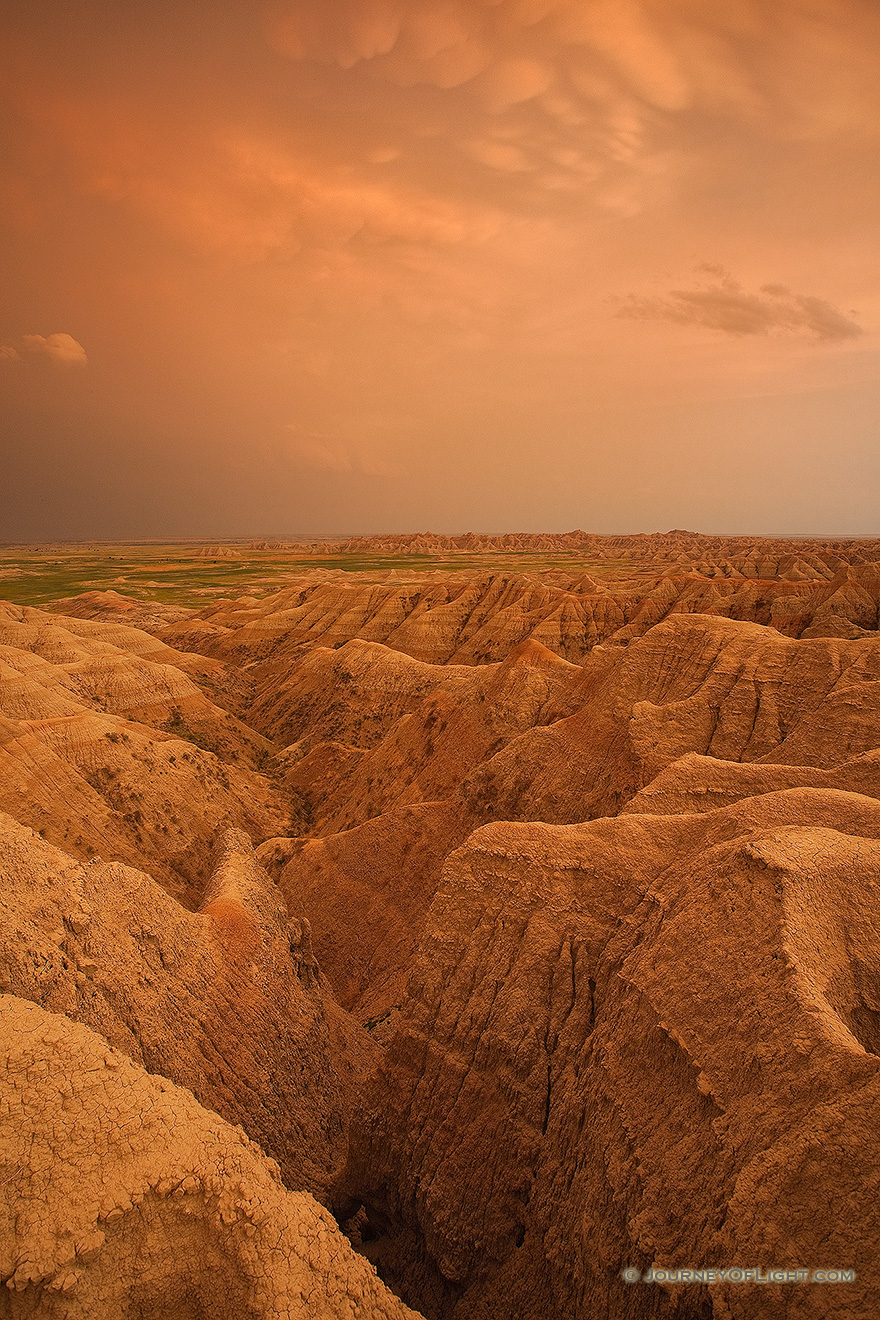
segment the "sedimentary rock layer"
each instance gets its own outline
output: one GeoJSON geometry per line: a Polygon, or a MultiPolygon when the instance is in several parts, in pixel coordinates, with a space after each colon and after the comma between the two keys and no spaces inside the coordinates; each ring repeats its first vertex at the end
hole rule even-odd
{"type": "Polygon", "coordinates": [[[264,665],[263,677],[282,678],[304,646],[335,647],[355,638],[379,643],[430,664],[482,665],[503,660],[516,644],[530,638],[572,663],[582,663],[593,647],[612,638],[626,644],[666,618],[680,614],[705,614],[769,626],[786,636],[858,638],[876,632],[880,615],[880,570],[875,563],[841,567],[829,580],[825,573],[799,579],[720,574],[710,577],[693,570],[691,565],[673,566],[602,586],[581,572],[555,574],[552,578],[513,573],[453,574],[441,579],[421,577],[407,583],[307,580],[258,600],[222,601],[161,631],[167,643],[228,661],[264,665]]]}
{"type": "Polygon", "coordinates": [[[90,1029],[7,994],[0,996],[0,1037],[3,1067],[0,1082],[4,1119],[0,1136],[0,1284],[0,1314],[13,1320],[118,1320],[122,1316],[191,1320],[208,1315],[263,1320],[418,1320],[379,1281],[369,1264],[353,1251],[328,1213],[305,1193],[286,1190],[275,1166],[244,1134],[198,1104],[189,1091],[148,1073],[90,1029]]]}
{"type": "Polygon", "coordinates": [[[4,990],[86,1024],[147,1069],[190,1089],[200,1102],[243,1129],[280,1163],[288,1184],[325,1194],[345,1158],[348,1124],[356,1090],[374,1062],[375,1046],[333,1003],[312,955],[307,922],[289,918],[279,892],[256,862],[247,836],[231,830],[223,838],[198,912],[187,912],[149,876],[119,863],[79,863],[0,814],[0,984],[4,990]]]}
{"type": "Polygon", "coordinates": [[[654,1317],[870,1316],[880,1296],[877,1264],[880,1094],[880,805],[856,795],[797,789],[700,816],[629,816],[570,827],[499,824],[480,829],[449,858],[383,1064],[359,1125],[349,1182],[373,1218],[382,1268],[405,1296],[417,1294],[430,1317],[654,1317]],[[857,1284],[797,1290],[754,1286],[632,1287],[620,1278],[621,1265],[674,1267],[752,1262],[818,1265],[820,1260],[856,1269],[857,1284]]]}

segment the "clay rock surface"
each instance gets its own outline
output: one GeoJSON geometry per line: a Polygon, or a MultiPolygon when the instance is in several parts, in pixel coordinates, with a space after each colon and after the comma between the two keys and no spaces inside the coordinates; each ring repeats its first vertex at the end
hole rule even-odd
{"type": "Polygon", "coordinates": [[[187,672],[201,674],[216,672],[216,665],[202,657],[177,650],[142,629],[132,626],[116,617],[110,622],[83,617],[65,616],[35,608],[0,601],[0,644],[31,651],[50,661],[64,662],[64,656],[74,660],[109,648],[161,664],[170,664],[187,672]]]}
{"type": "Polygon", "coordinates": [[[629,608],[580,573],[569,590],[523,575],[487,574],[474,580],[455,579],[415,584],[341,584],[337,582],[305,582],[258,601],[219,604],[165,631],[164,638],[174,644],[232,661],[265,662],[288,659],[304,644],[334,647],[355,638],[380,643],[430,664],[483,664],[503,659],[511,648],[530,637],[572,662],[578,663],[591,646],[627,623],[629,608]]]}
{"type": "Polygon", "coordinates": [[[750,797],[800,787],[838,789],[880,799],[880,750],[872,750],[832,768],[761,762],[741,763],[688,753],[665,768],[621,808],[621,813],[678,814],[709,811],[750,797]]]}
{"type": "Polygon", "coordinates": [[[321,966],[338,1001],[361,1021],[384,1019],[401,1001],[412,961],[448,854],[471,833],[474,822],[470,813],[454,800],[398,807],[357,827],[322,838],[266,841],[258,850],[258,857],[275,879],[291,910],[302,913],[308,919],[321,966]]]}
{"type": "Polygon", "coordinates": [[[156,727],[177,726],[188,729],[207,748],[252,759],[255,753],[268,750],[267,742],[224,709],[214,704],[193,681],[192,675],[203,681],[219,680],[224,667],[216,662],[177,651],[138,629],[61,617],[40,611],[0,604],[0,712],[14,718],[35,718],[90,709],[116,715],[156,727]]]}
{"type": "Polygon", "coordinates": [[[481,689],[489,679],[483,667],[426,664],[380,644],[354,640],[335,650],[321,646],[306,653],[297,663],[285,667],[285,678],[270,687],[253,705],[250,714],[256,724],[285,746],[305,739],[306,745],[327,740],[367,748],[375,745],[405,714],[411,712],[428,694],[441,687],[451,695],[481,689]]]}
{"type": "Polygon", "coordinates": [[[82,860],[94,855],[109,856],[149,870],[176,896],[192,907],[217,827],[235,825],[262,839],[288,825],[297,804],[254,769],[275,751],[273,744],[207,697],[198,684],[220,686],[227,681],[221,663],[177,652],[137,629],[0,604],[0,807],[82,860]]]}
{"type": "Polygon", "coordinates": [[[571,821],[615,813],[672,762],[690,752],[722,760],[833,767],[880,745],[875,707],[880,661],[880,643],[875,639],[851,641],[835,638],[791,640],[758,625],[710,617],[673,615],[625,648],[608,645],[594,650],[576,682],[568,690],[561,718],[515,739],[466,779],[462,790],[476,809],[496,818],[571,821]]]}
{"type": "Polygon", "coordinates": [[[89,591],[70,597],[60,598],[49,605],[49,611],[72,617],[87,619],[124,621],[126,625],[150,632],[161,629],[188,617],[195,612],[191,608],[126,596],[122,593],[111,589],[89,591]]]}
{"type": "MultiPolygon", "coordinates": [[[[275,1159],[288,1186],[314,1194],[405,1302],[431,1320],[820,1320],[873,1320],[879,1312],[880,1056],[880,542],[706,537],[679,530],[648,537],[408,537],[346,543],[346,553],[447,554],[479,569],[349,574],[317,567],[277,593],[222,601],[170,621],[98,596],[63,602],[67,614],[0,606],[0,892],[0,987],[65,1032],[92,1032],[121,1071],[149,1136],[153,1101],[129,1077],[173,1089],[243,1146],[276,1189],[275,1159]],[[621,1268],[745,1265],[855,1268],[856,1282],[840,1286],[624,1285],[621,1268]],[[521,556],[547,552],[555,565],[538,575],[521,556]]],[[[172,1180],[108,1210],[85,1214],[80,1255],[62,1225],[40,1240],[57,1244],[8,1261],[22,1287],[0,1290],[16,1316],[84,1314],[199,1320],[204,1316],[405,1314],[361,1262],[376,1293],[337,1283],[309,1228],[307,1253],[265,1255],[260,1224],[235,1215],[235,1202],[206,1199],[201,1137],[172,1180]],[[140,1293],[116,1260],[156,1260],[140,1293]]],[[[35,1207],[64,1126],[47,1112],[33,1170],[11,1163],[22,1211],[35,1207]]],[[[271,1241],[286,1244],[292,1194],[282,1190],[271,1241]]],[[[350,1260],[325,1211],[315,1208],[334,1262],[350,1260]]],[[[95,1142],[123,1136],[89,1119],[95,1142]]]]}
{"type": "Polygon", "coordinates": [[[285,752],[286,782],[309,802],[313,825],[324,833],[350,828],[399,804],[434,801],[454,794],[468,773],[518,734],[543,722],[548,711],[558,709],[580,671],[532,639],[516,646],[502,664],[475,667],[427,665],[378,644],[353,641],[334,651],[318,648],[292,669],[288,684],[272,691],[269,703],[257,702],[253,708],[253,719],[277,740],[297,739],[285,752]]]}
{"type": "Polygon", "coordinates": [[[842,565],[857,565],[880,558],[880,541],[874,538],[799,538],[795,541],[770,537],[713,536],[677,529],[664,533],[625,535],[599,535],[578,530],[560,534],[528,533],[443,535],[424,533],[353,537],[341,542],[325,542],[307,548],[313,552],[327,554],[330,550],[352,554],[490,555],[501,553],[559,553],[580,554],[600,562],[660,563],[669,562],[705,566],[707,571],[724,571],[746,577],[773,577],[802,573],[828,578],[842,565]]]}
{"type": "Polygon", "coordinates": [[[82,861],[97,856],[117,859],[148,870],[187,906],[195,906],[217,828],[237,825],[259,839],[276,834],[290,820],[290,809],[268,782],[248,769],[226,764],[212,753],[142,725],[88,712],[30,720],[0,719],[0,808],[82,861]]]}
{"type": "MultiPolygon", "coordinates": [[[[627,810],[668,813],[708,810],[755,795],[798,787],[837,788],[877,797],[880,718],[877,701],[880,648],[875,640],[790,640],[762,626],[719,618],[675,615],[629,646],[598,647],[582,669],[573,669],[532,642],[516,649],[502,666],[482,666],[469,688],[445,689],[439,684],[413,708],[364,740],[372,744],[327,766],[322,744],[289,770],[290,780],[312,799],[316,839],[264,844],[266,857],[291,907],[311,921],[317,955],[341,1001],[363,1020],[384,1015],[397,1005],[446,854],[463,842],[470,830],[492,818],[570,823],[627,810]]],[[[369,687],[352,691],[347,718],[355,737],[360,712],[369,707],[369,687]]],[[[402,667],[387,649],[371,647],[372,673],[385,656],[393,674],[402,667]]],[[[357,656],[361,643],[351,643],[329,657],[357,656]]]]}
{"type": "Polygon", "coordinates": [[[312,953],[308,923],[289,917],[281,895],[255,860],[248,836],[233,830],[223,835],[199,911],[187,912],[146,874],[115,862],[80,865],[4,815],[0,817],[0,983],[5,991],[84,1023],[144,1067],[190,1089],[199,1101],[243,1129],[280,1163],[287,1183],[325,1194],[345,1159],[348,1125],[356,1089],[375,1061],[375,1047],[332,1001],[312,953]]]}
{"type": "Polygon", "coordinates": [[[219,602],[168,627],[161,635],[173,646],[234,662],[266,666],[264,679],[277,678],[302,647],[337,647],[353,639],[377,642],[427,663],[480,665],[500,661],[519,643],[530,638],[572,663],[582,663],[594,646],[614,638],[626,643],[673,614],[709,614],[772,627],[787,636],[856,638],[876,634],[880,617],[880,547],[876,544],[819,544],[794,556],[784,541],[725,553],[723,546],[685,540],[652,550],[649,544],[610,538],[597,552],[609,565],[606,580],[596,580],[573,560],[570,572],[555,570],[540,574],[505,572],[421,574],[411,580],[351,581],[346,574],[304,574],[298,582],[264,598],[219,602]]]}
{"type": "Polygon", "coordinates": [[[13,1320],[142,1320],[161,1316],[165,1320],[241,1320],[245,1316],[266,1320],[417,1320],[413,1313],[390,1294],[361,1255],[356,1255],[326,1210],[305,1193],[286,1190],[275,1166],[244,1134],[198,1104],[189,1091],[150,1074],[87,1027],[7,994],[0,996],[0,1088],[3,1122],[0,1132],[0,1315],[13,1320]]]}
{"type": "Polygon", "coordinates": [[[449,858],[384,1060],[356,1136],[350,1182],[376,1225],[375,1258],[401,1295],[419,1294],[426,1315],[468,1320],[608,1317],[872,1317],[880,1304],[878,1233],[880,1071],[880,804],[853,794],[794,789],[698,816],[625,816],[570,827],[503,823],[482,828],[449,858]],[[621,1265],[677,1267],[747,1261],[856,1268],[857,1283],[832,1287],[628,1286],[620,1278],[621,1265]]]}

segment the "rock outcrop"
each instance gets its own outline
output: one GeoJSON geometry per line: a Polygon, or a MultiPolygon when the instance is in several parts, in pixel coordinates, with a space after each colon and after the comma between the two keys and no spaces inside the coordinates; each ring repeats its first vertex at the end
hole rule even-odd
{"type": "Polygon", "coordinates": [[[161,629],[188,617],[195,612],[189,607],[132,597],[111,589],[88,591],[72,597],[61,598],[52,602],[49,607],[51,612],[71,617],[108,621],[114,618],[123,620],[129,626],[150,632],[161,629]]]}
{"type": "Polygon", "coordinates": [[[323,832],[346,829],[402,803],[431,801],[450,796],[472,770],[519,734],[539,724],[561,706],[580,671],[532,640],[514,647],[504,663],[480,666],[439,666],[416,661],[379,644],[351,641],[335,651],[317,647],[291,668],[289,678],[253,705],[252,715],[257,725],[279,741],[294,740],[284,753],[286,782],[308,800],[312,823],[323,832]]]}
{"type": "Polygon", "coordinates": [[[800,789],[699,816],[629,816],[570,827],[499,824],[480,829],[448,861],[376,1084],[360,1121],[350,1180],[376,1231],[373,1256],[404,1297],[417,1294],[428,1317],[646,1317],[871,1316],[880,1298],[877,1262],[880,1092],[880,805],[856,795],[800,789]],[[856,1270],[856,1283],[827,1287],[629,1285],[621,1279],[621,1266],[669,1268],[757,1263],[819,1267],[819,1262],[856,1270]]]}
{"type": "Polygon", "coordinates": [[[596,649],[565,697],[563,717],[515,739],[466,779],[464,789],[474,805],[498,818],[573,821],[614,814],[671,763],[690,751],[726,761],[834,767],[880,744],[874,710],[880,665],[880,644],[874,639],[850,641],[834,638],[793,641],[760,626],[704,616],[684,617],[676,614],[624,649],[611,645],[596,649]]]}
{"type": "Polygon", "coordinates": [[[210,700],[198,684],[219,682],[224,668],[218,662],[176,652],[140,630],[4,606],[0,608],[0,807],[82,861],[94,856],[113,857],[149,871],[188,906],[195,905],[217,828],[236,825],[261,840],[287,827],[296,803],[256,771],[276,749],[272,743],[210,700]]]}
{"type": "MultiPolygon", "coordinates": [[[[793,641],[761,626],[702,616],[673,616],[627,647],[598,647],[582,669],[573,669],[531,642],[515,650],[503,665],[481,667],[470,684],[419,688],[412,703],[393,707],[384,721],[380,674],[384,648],[352,642],[337,652],[314,652],[332,678],[326,690],[341,703],[335,675],[350,672],[364,648],[379,698],[371,704],[371,684],[346,683],[346,736],[363,738],[364,747],[351,750],[320,743],[286,773],[312,801],[313,838],[269,841],[260,849],[292,907],[312,923],[317,955],[341,1001],[364,1021],[383,1015],[396,1006],[446,857],[473,829],[491,819],[570,823],[626,811],[657,812],[705,811],[755,795],[796,787],[834,788],[877,796],[880,715],[875,706],[880,648],[874,639],[793,641]]],[[[304,740],[321,736],[326,709],[303,695],[304,740]]],[[[412,663],[384,649],[392,678],[412,663]]]]}
{"type": "Polygon", "coordinates": [[[33,610],[21,610],[22,619],[9,618],[9,607],[1,606],[0,615],[0,712],[14,718],[38,718],[53,714],[73,714],[84,709],[100,711],[159,728],[182,729],[202,745],[214,751],[250,761],[268,750],[267,741],[210,700],[192,678],[208,682],[219,680],[224,666],[212,661],[178,652],[138,629],[58,617],[33,610]]]}
{"type": "Polygon", "coordinates": [[[301,912],[309,922],[322,967],[340,1003],[364,1022],[384,1017],[401,1001],[409,971],[447,854],[470,834],[475,820],[459,801],[452,801],[398,807],[357,827],[323,838],[303,840],[269,840],[257,851],[260,859],[275,877],[291,911],[301,912]]]}
{"type": "Polygon", "coordinates": [[[370,1265],[353,1251],[326,1210],[305,1193],[286,1190],[275,1166],[244,1134],[198,1104],[188,1091],[150,1074],[87,1027],[7,994],[0,996],[0,1102],[4,1116],[0,1136],[0,1314],[12,1320],[118,1320],[121,1316],[195,1320],[199,1317],[253,1317],[257,1320],[419,1320],[380,1283],[370,1265]]]}
{"type": "Polygon", "coordinates": [[[357,1087],[375,1062],[375,1050],[368,1037],[334,1005],[311,950],[308,923],[290,917],[278,891],[255,860],[248,837],[236,830],[225,833],[198,912],[187,912],[147,875],[118,863],[93,862],[83,866],[4,816],[0,816],[0,987],[87,1025],[144,1067],[190,1089],[198,1100],[246,1132],[279,1162],[287,1183],[325,1196],[345,1159],[348,1125],[357,1087]]]}

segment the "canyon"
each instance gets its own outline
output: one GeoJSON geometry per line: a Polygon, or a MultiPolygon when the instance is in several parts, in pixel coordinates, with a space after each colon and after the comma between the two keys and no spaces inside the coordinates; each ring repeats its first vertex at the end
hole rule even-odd
{"type": "Polygon", "coordinates": [[[369,1320],[777,1320],[874,1320],[880,1301],[880,540],[710,537],[679,531],[651,536],[392,536],[297,544],[263,541],[192,548],[191,561],[280,576],[206,601],[106,587],[0,603],[0,1282],[0,1316],[16,1320],[237,1320],[243,1316],[369,1320]],[[825,1283],[686,1278],[641,1282],[649,1270],[840,1270],[852,1277],[825,1283]]]}

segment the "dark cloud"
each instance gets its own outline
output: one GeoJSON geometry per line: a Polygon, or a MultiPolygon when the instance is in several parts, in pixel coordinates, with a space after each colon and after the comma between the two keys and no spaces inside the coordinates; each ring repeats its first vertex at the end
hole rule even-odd
{"type": "Polygon", "coordinates": [[[704,266],[699,268],[717,277],[717,282],[695,290],[672,290],[664,297],[646,297],[631,295],[622,301],[617,316],[641,320],[663,320],[679,324],[699,326],[737,336],[764,335],[776,332],[805,332],[819,341],[832,342],[858,337],[864,332],[859,325],[823,299],[794,293],[784,285],[766,284],[756,293],[749,292],[720,267],[704,266]]]}

